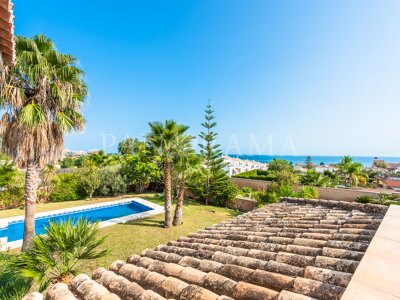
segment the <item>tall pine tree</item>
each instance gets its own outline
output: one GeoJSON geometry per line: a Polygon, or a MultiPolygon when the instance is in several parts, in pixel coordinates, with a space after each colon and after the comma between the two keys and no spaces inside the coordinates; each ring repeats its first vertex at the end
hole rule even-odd
{"type": "Polygon", "coordinates": [[[200,154],[203,159],[203,163],[205,171],[205,179],[203,193],[206,206],[211,201],[223,184],[226,184],[228,177],[226,171],[224,170],[225,164],[219,144],[215,144],[217,137],[217,133],[213,131],[217,124],[214,119],[213,110],[209,100],[205,110],[205,121],[201,125],[206,129],[201,132],[199,136],[204,142],[199,144],[200,149],[200,154]]]}

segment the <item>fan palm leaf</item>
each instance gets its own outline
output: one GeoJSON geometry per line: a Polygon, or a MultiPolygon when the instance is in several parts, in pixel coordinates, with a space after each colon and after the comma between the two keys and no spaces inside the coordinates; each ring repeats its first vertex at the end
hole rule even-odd
{"type": "Polygon", "coordinates": [[[77,67],[77,59],[71,55],[58,52],[53,42],[47,37],[43,35],[37,35],[31,38],[23,37],[16,37],[16,65],[2,75],[4,82],[0,87],[0,102],[3,113],[0,124],[3,151],[10,155],[18,166],[27,168],[25,194],[25,222],[23,250],[27,248],[34,234],[34,205],[37,197],[38,177],[38,170],[42,167],[61,159],[64,147],[64,133],[83,128],[85,121],[80,112],[85,99],[88,94],[87,86],[83,80],[84,72],[77,67]]]}

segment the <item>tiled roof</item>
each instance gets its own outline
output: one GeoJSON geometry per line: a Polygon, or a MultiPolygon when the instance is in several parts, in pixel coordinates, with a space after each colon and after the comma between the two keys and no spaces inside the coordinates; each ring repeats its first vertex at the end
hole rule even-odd
{"type": "Polygon", "coordinates": [[[108,270],[102,268],[96,269],[91,280],[87,275],[79,275],[74,279],[70,291],[64,283],[53,286],[47,293],[47,299],[141,299],[221,300],[234,299],[251,300],[266,299],[295,300],[318,299],[340,299],[376,231],[386,211],[386,207],[322,200],[307,200],[288,199],[281,203],[269,205],[189,235],[159,246],[155,249],[145,250],[140,256],[132,255],[126,261],[115,261],[108,270]]]}
{"type": "Polygon", "coordinates": [[[4,61],[7,66],[13,66],[15,61],[15,52],[14,31],[14,21],[13,8],[14,6],[10,0],[0,0],[0,51],[4,61]]]}
{"type": "Polygon", "coordinates": [[[387,186],[393,188],[400,188],[400,180],[396,180],[389,179],[385,180],[382,182],[387,186]]]}

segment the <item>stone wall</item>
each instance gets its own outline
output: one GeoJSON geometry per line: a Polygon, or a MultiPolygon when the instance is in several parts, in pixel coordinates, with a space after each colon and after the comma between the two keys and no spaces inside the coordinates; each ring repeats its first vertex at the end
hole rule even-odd
{"type": "Polygon", "coordinates": [[[229,208],[236,209],[244,212],[248,212],[256,208],[258,204],[258,202],[250,198],[244,197],[239,197],[241,196],[237,197],[233,203],[229,204],[228,205],[229,208]]]}
{"type": "Polygon", "coordinates": [[[339,208],[347,210],[358,210],[362,212],[369,213],[375,213],[384,214],[388,211],[388,206],[383,205],[371,204],[366,204],[353,202],[339,201],[332,200],[314,199],[307,199],[291,197],[281,197],[279,202],[285,202],[294,204],[305,205],[309,205],[322,206],[330,208],[339,208]]]}
{"type": "MultiPolygon", "coordinates": [[[[353,202],[359,195],[366,195],[378,198],[379,193],[382,192],[398,195],[400,198],[400,193],[396,193],[390,190],[384,190],[380,189],[376,191],[369,189],[348,189],[336,188],[322,187],[318,187],[319,199],[327,199],[331,200],[353,202]]],[[[236,178],[230,178],[231,182],[234,183],[240,187],[247,186],[255,190],[266,190],[268,186],[271,182],[267,181],[250,179],[236,178]]],[[[296,185],[295,190],[297,190],[301,187],[296,185]]]]}

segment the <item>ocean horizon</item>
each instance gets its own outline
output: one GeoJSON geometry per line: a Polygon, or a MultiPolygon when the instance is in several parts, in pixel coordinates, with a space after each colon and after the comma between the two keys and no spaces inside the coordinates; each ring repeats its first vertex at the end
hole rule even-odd
{"type": "MultiPolygon", "coordinates": [[[[309,155],[250,155],[246,154],[242,155],[236,154],[228,154],[228,156],[245,160],[250,160],[259,162],[263,163],[267,163],[275,159],[283,159],[288,161],[294,164],[301,163],[305,163],[306,157],[309,155]]],[[[372,156],[351,156],[353,160],[359,162],[366,167],[371,167],[374,159],[381,159],[387,162],[392,163],[400,163],[400,157],[394,157],[372,156]]],[[[310,155],[314,164],[318,165],[323,162],[325,165],[332,164],[336,164],[340,162],[343,156],[326,156],[310,155]]]]}

